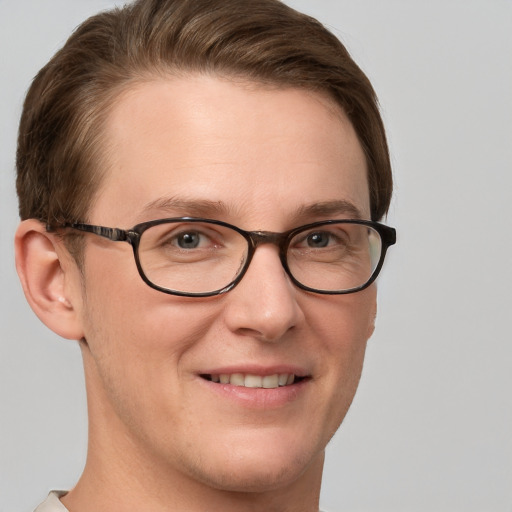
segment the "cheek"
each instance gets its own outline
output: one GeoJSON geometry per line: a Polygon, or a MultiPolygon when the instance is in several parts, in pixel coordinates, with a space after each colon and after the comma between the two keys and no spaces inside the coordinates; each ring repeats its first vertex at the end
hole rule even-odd
{"type": "Polygon", "coordinates": [[[343,306],[338,333],[338,337],[341,347],[339,351],[339,358],[341,358],[341,373],[340,377],[345,380],[348,388],[352,387],[354,393],[357,386],[362,369],[367,342],[373,332],[374,328],[376,309],[376,289],[374,285],[365,290],[346,297],[346,301],[343,306]]]}
{"type": "Polygon", "coordinates": [[[178,373],[180,360],[208,331],[215,316],[205,307],[188,303],[176,297],[168,296],[152,290],[143,283],[144,288],[136,291],[125,288],[118,290],[121,295],[117,297],[100,288],[94,291],[89,287],[86,308],[86,338],[91,350],[98,358],[107,357],[111,358],[115,364],[131,371],[141,371],[150,364],[157,368],[172,361],[174,371],[178,373]]]}
{"type": "Polygon", "coordinates": [[[179,430],[181,425],[190,425],[190,414],[183,410],[190,373],[190,361],[201,345],[201,341],[210,330],[215,317],[209,304],[193,303],[152,290],[141,281],[141,285],[130,287],[125,283],[118,291],[121,295],[116,297],[109,293],[105,282],[96,282],[88,288],[86,344],[84,359],[88,384],[93,388],[91,406],[98,413],[91,415],[123,431],[149,445],[157,438],[162,454],[172,446],[172,433],[179,430]]]}
{"type": "Polygon", "coordinates": [[[320,299],[313,315],[312,312],[310,322],[311,326],[323,342],[327,351],[337,356],[338,360],[345,357],[350,359],[352,354],[356,355],[363,351],[363,356],[366,342],[373,332],[376,312],[376,289],[374,285],[362,291],[352,294],[336,296],[327,296],[324,300],[320,299]]]}
{"type": "Polygon", "coordinates": [[[117,396],[128,396],[137,401],[152,401],[164,388],[175,387],[185,367],[188,355],[210,329],[215,316],[207,304],[203,304],[161,293],[148,287],[130,265],[135,266],[131,253],[114,257],[100,254],[100,258],[93,259],[93,254],[88,262],[85,284],[83,321],[89,359],[94,363],[96,377],[108,393],[117,396]]]}
{"type": "Polygon", "coordinates": [[[318,343],[323,346],[322,371],[322,384],[325,400],[320,405],[319,410],[326,412],[325,422],[329,425],[327,429],[329,435],[333,435],[346,414],[356,392],[362,370],[367,341],[373,330],[376,307],[376,291],[374,285],[362,292],[344,296],[335,297],[327,304],[322,305],[323,314],[317,316],[316,324],[312,326],[317,335],[318,343]]]}

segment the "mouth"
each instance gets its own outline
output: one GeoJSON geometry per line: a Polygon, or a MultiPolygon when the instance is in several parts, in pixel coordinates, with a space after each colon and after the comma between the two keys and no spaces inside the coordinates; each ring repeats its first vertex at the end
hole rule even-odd
{"type": "Polygon", "coordinates": [[[237,373],[227,374],[223,373],[221,374],[201,374],[200,377],[210,382],[222,384],[229,384],[240,387],[251,388],[273,389],[277,388],[290,386],[306,379],[308,377],[301,377],[291,373],[283,373],[268,375],[260,375],[245,373],[237,373]]]}

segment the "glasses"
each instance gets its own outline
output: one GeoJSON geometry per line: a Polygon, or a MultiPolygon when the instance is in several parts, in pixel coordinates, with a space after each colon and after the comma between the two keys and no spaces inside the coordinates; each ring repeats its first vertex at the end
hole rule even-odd
{"type": "Polygon", "coordinates": [[[294,284],[304,290],[321,294],[347,294],[365,289],[376,279],[382,267],[387,249],[397,241],[395,229],[376,222],[360,220],[330,220],[304,225],[282,233],[263,231],[246,231],[222,221],[198,218],[183,217],[157,220],[138,224],[129,230],[78,223],[68,223],[61,226],[101,236],[113,241],[129,242],[132,246],[138,271],[142,279],[151,287],[162,292],[179,296],[200,297],[212,296],[228,292],[240,282],[247,270],[258,246],[272,243],[278,247],[281,264],[294,284]]]}

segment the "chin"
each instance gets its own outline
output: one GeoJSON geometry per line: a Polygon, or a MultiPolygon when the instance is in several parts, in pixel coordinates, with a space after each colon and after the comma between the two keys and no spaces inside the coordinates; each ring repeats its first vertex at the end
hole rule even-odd
{"type": "Polygon", "coordinates": [[[219,471],[218,468],[211,473],[202,468],[202,481],[210,487],[229,492],[242,492],[259,493],[270,492],[288,487],[292,485],[299,480],[306,471],[307,467],[301,464],[295,464],[288,461],[281,464],[276,464],[274,460],[273,463],[258,466],[257,468],[246,464],[237,464],[219,471]]]}
{"type": "Polygon", "coordinates": [[[200,480],[210,487],[231,492],[269,492],[288,487],[301,480],[309,471],[315,473],[323,467],[324,449],[316,450],[306,446],[307,442],[298,443],[282,442],[277,448],[272,442],[262,446],[256,443],[249,449],[245,450],[233,443],[221,453],[214,456],[215,462],[208,462],[203,458],[194,471],[194,478],[200,480]]]}

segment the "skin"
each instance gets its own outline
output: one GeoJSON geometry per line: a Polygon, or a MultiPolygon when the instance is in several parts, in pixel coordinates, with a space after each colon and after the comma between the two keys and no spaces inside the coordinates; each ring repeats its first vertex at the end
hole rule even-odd
{"type": "MultiPolygon", "coordinates": [[[[228,294],[207,298],[186,298],[163,294],[147,286],[137,273],[130,244],[113,242],[87,234],[82,276],[58,237],[48,233],[34,220],[22,222],[17,235],[18,270],[29,302],[42,320],[63,337],[82,340],[90,423],[88,460],[80,482],[62,500],[71,512],[150,510],[225,511],[317,511],[325,446],[342,421],[357,389],[367,341],[373,330],[376,307],[375,286],[354,294],[335,296],[308,293],[293,286],[282,268],[275,245],[260,245],[242,282],[228,294]],[[262,370],[291,365],[309,376],[292,397],[276,404],[270,391],[268,407],[249,394],[244,400],[214,391],[198,374],[220,368],[248,367],[262,370]]],[[[124,228],[152,219],[188,215],[219,219],[249,230],[283,231],[307,223],[330,218],[354,218],[354,211],[306,211],[310,206],[341,200],[354,206],[361,218],[370,219],[365,157],[349,120],[326,96],[302,90],[270,88],[205,76],[151,80],[125,91],[112,110],[105,132],[109,166],[88,220],[93,224],[124,228]]]]}

